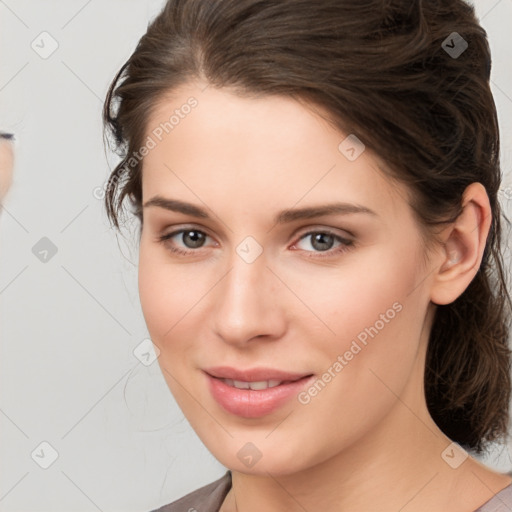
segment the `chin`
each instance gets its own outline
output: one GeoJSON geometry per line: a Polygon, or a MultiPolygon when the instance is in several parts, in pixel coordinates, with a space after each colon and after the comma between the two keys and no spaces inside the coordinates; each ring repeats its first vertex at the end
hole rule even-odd
{"type": "MultiPolygon", "coordinates": [[[[298,439],[296,445],[290,443],[284,444],[282,440],[277,438],[273,441],[269,439],[258,441],[255,436],[252,442],[249,430],[246,435],[230,437],[225,443],[219,444],[217,438],[210,441],[201,439],[212,455],[223,465],[230,470],[249,475],[274,476],[283,476],[293,474],[305,470],[319,462],[311,460],[307,453],[301,453],[300,446],[304,443],[298,439]]],[[[268,436],[268,432],[263,435],[268,436]]]]}

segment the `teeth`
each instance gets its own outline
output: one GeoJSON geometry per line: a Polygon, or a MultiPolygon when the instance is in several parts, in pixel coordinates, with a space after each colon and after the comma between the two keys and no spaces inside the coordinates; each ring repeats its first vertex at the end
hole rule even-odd
{"type": "Polygon", "coordinates": [[[262,390],[280,385],[284,381],[276,380],[261,381],[251,382],[241,381],[229,379],[220,379],[225,383],[230,386],[240,389],[262,390]]]}
{"type": "Polygon", "coordinates": [[[249,389],[250,385],[249,382],[248,382],[233,380],[233,386],[239,389],[249,389]]]}
{"type": "Polygon", "coordinates": [[[268,381],[258,381],[254,382],[250,382],[249,385],[250,389],[255,390],[261,390],[266,389],[270,386],[269,385],[268,381]]]}

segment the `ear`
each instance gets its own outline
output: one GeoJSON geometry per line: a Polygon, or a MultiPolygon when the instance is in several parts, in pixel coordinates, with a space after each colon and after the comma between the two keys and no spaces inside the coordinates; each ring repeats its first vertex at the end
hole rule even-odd
{"type": "Polygon", "coordinates": [[[487,193],[484,186],[480,183],[475,182],[468,186],[464,192],[462,202],[463,209],[459,217],[442,232],[441,236],[443,243],[442,250],[435,257],[434,263],[436,270],[433,276],[430,299],[433,303],[441,305],[448,304],[456,300],[467,288],[479,270],[492,220],[492,213],[487,193]]]}

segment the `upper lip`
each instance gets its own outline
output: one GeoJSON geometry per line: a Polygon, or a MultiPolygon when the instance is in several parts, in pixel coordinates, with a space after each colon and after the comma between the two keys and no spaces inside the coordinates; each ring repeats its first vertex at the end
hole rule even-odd
{"type": "Polygon", "coordinates": [[[231,379],[239,381],[254,382],[271,380],[288,381],[294,381],[313,374],[309,373],[292,373],[276,369],[263,367],[259,367],[242,370],[227,366],[217,366],[204,369],[205,372],[214,377],[231,379]]]}

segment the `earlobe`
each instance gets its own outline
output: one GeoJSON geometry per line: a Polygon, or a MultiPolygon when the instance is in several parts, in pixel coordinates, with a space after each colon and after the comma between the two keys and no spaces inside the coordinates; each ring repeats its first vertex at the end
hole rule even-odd
{"type": "Polygon", "coordinates": [[[431,291],[431,302],[441,305],[448,304],[456,300],[465,290],[469,285],[478,271],[481,263],[492,219],[492,214],[486,190],[480,183],[473,183],[466,188],[463,196],[462,211],[455,221],[445,231],[442,236],[443,245],[442,249],[432,261],[438,267],[434,270],[431,291]]]}

